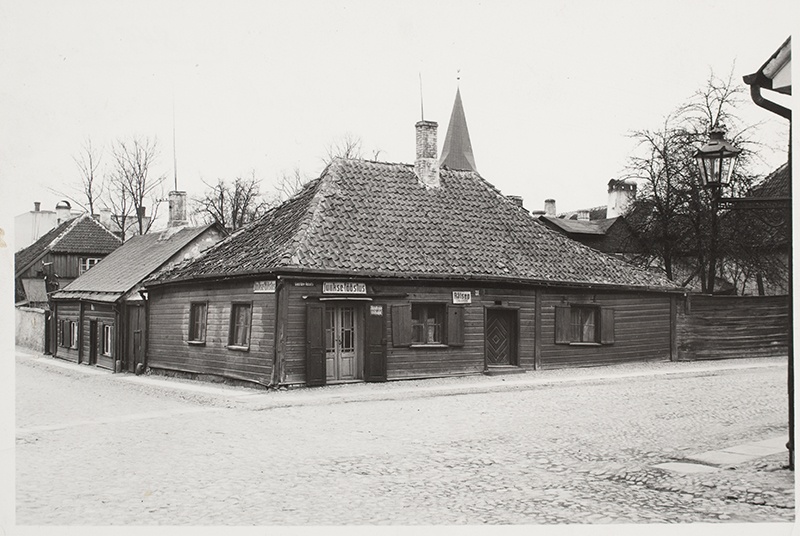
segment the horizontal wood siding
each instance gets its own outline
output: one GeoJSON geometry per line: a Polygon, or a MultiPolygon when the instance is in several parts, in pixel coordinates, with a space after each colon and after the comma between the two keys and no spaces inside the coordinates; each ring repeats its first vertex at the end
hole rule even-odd
{"type": "MultiPolygon", "coordinates": [[[[76,322],[80,322],[80,302],[58,302],[57,307],[56,316],[53,320],[55,337],[53,347],[55,351],[55,356],[67,360],[77,363],[79,358],[79,350],[60,346],[61,337],[60,331],[60,321],[64,320],[76,322]]],[[[80,339],[80,327],[79,329],[79,341],[80,339]]]]}
{"type": "Polygon", "coordinates": [[[20,277],[27,278],[37,278],[39,273],[52,274],[58,274],[60,279],[67,279],[71,280],[77,278],[80,274],[80,259],[88,257],[95,258],[104,258],[106,254],[99,255],[93,254],[83,254],[79,255],[56,253],[47,253],[42,259],[36,262],[30,267],[22,273],[20,277]],[[44,264],[49,264],[45,269],[44,264]]]}
{"type": "Polygon", "coordinates": [[[205,374],[209,374],[269,384],[274,359],[275,313],[275,293],[253,293],[253,281],[233,283],[201,284],[155,289],[149,294],[149,323],[147,363],[149,367],[205,374]],[[249,351],[241,351],[228,348],[231,308],[233,302],[252,302],[250,340],[249,351]],[[190,306],[191,302],[204,302],[208,303],[206,340],[204,346],[188,344],[190,306]]]}
{"type": "Polygon", "coordinates": [[[98,339],[97,342],[97,366],[113,370],[115,360],[119,358],[112,355],[111,357],[102,355],[102,350],[103,324],[114,326],[114,337],[119,337],[115,324],[115,315],[111,305],[89,304],[84,304],[84,318],[82,328],[82,345],[83,351],[82,358],[84,362],[88,363],[90,354],[90,324],[91,320],[97,320],[98,339]]]}
{"type": "Polygon", "coordinates": [[[698,296],[679,301],[677,319],[678,358],[684,360],[697,360],[788,355],[788,313],[789,301],[788,296],[698,296]]]}
{"type": "Polygon", "coordinates": [[[577,366],[594,366],[645,360],[668,360],[670,356],[670,296],[653,293],[580,293],[572,291],[556,292],[549,290],[542,293],[541,329],[541,361],[543,369],[577,366]],[[614,344],[596,345],[555,344],[555,324],[556,306],[570,303],[589,303],[614,310],[614,344]]]}
{"type": "MultiPolygon", "coordinates": [[[[387,342],[387,379],[394,380],[482,372],[485,368],[484,327],[486,307],[495,307],[498,300],[502,306],[518,310],[520,321],[518,356],[522,367],[534,368],[535,292],[531,289],[513,289],[454,286],[437,286],[368,284],[372,302],[350,302],[360,306],[361,311],[366,315],[369,305],[385,305],[385,330],[384,337],[387,342]],[[454,290],[473,292],[472,303],[464,305],[464,323],[463,346],[435,348],[411,347],[395,347],[392,343],[392,305],[412,303],[440,303],[444,305],[452,304],[452,294],[454,290]],[[474,296],[474,290],[480,290],[480,296],[474,296]]],[[[287,345],[284,382],[289,383],[301,383],[305,381],[306,327],[305,307],[314,297],[304,300],[302,296],[320,296],[321,284],[317,280],[312,287],[295,287],[289,282],[289,293],[287,345]]]]}

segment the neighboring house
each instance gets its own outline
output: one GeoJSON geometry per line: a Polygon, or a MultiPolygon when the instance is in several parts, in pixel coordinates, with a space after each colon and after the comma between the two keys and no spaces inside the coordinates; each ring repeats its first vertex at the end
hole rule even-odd
{"type": "Polygon", "coordinates": [[[26,248],[35,242],[43,235],[62,223],[81,214],[79,213],[72,213],[70,202],[63,200],[56,204],[55,210],[41,210],[41,202],[34,202],[34,210],[15,216],[14,221],[14,246],[16,251],[26,248]]]}
{"type": "Polygon", "coordinates": [[[96,264],[103,258],[121,245],[121,241],[91,216],[87,214],[63,222],[43,235],[31,245],[15,253],[15,303],[47,308],[47,294],[63,287],[96,264]]]}
{"type": "Polygon", "coordinates": [[[51,295],[53,306],[53,356],[72,361],[112,369],[116,367],[132,372],[136,371],[137,365],[143,363],[147,328],[146,309],[140,285],[145,278],[195,257],[221,239],[225,232],[216,224],[194,227],[186,226],[185,203],[185,192],[170,192],[170,224],[166,230],[132,237],[95,267],[61,290],[51,295]]]}
{"type": "Polygon", "coordinates": [[[193,261],[147,281],[149,320],[147,363],[149,369],[215,375],[267,385],[307,384],[386,380],[668,359],[675,354],[674,325],[676,298],[683,290],[664,278],[587,247],[545,227],[518,204],[503,195],[475,171],[438,166],[435,122],[421,121],[417,124],[417,158],[413,165],[338,158],[294,197],[219,243],[193,261]]]}
{"type": "Polygon", "coordinates": [[[789,229],[791,225],[791,210],[785,203],[791,196],[791,173],[789,161],[767,176],[748,193],[742,202],[734,203],[720,218],[721,233],[732,245],[731,255],[722,262],[721,268],[725,276],[736,285],[737,293],[743,295],[787,295],[789,290],[789,256],[791,252],[789,229]]]}
{"type": "Polygon", "coordinates": [[[608,205],[556,215],[554,199],[545,200],[545,210],[533,213],[539,220],[550,228],[563,234],[585,245],[606,253],[617,255],[628,260],[642,252],[641,245],[632,228],[624,216],[635,196],[637,187],[635,181],[611,179],[608,184],[608,205]]]}

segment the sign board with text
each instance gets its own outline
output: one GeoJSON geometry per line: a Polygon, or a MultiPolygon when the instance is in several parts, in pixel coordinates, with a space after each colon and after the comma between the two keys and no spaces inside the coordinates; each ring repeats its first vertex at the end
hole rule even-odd
{"type": "Polygon", "coordinates": [[[323,294],[354,294],[365,295],[367,292],[365,283],[345,282],[323,282],[323,289],[322,287],[323,294]]]}
{"type": "Polygon", "coordinates": [[[472,304],[472,293],[469,291],[453,291],[452,294],[453,304],[472,304]]]}

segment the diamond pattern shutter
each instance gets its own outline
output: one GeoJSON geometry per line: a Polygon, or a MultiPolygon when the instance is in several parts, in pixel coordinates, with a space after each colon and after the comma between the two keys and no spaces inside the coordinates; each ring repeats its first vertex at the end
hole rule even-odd
{"type": "Polygon", "coordinates": [[[311,386],[325,385],[326,381],[326,363],[323,320],[324,308],[322,304],[312,304],[307,304],[306,332],[307,340],[306,363],[306,385],[311,386]]]}
{"type": "Polygon", "coordinates": [[[448,305],[447,310],[447,343],[448,345],[457,347],[464,346],[464,307],[457,305],[448,305]]]}
{"type": "Polygon", "coordinates": [[[570,324],[571,320],[570,311],[571,311],[569,306],[555,306],[555,344],[570,344],[570,324]]]}
{"type": "Polygon", "coordinates": [[[398,347],[407,347],[411,345],[412,332],[411,321],[411,304],[392,305],[392,338],[393,346],[398,347]]]}
{"type": "Polygon", "coordinates": [[[386,350],[385,323],[386,305],[370,305],[366,323],[367,352],[364,370],[364,380],[370,382],[375,382],[386,381],[387,377],[386,372],[386,350]]]}
{"type": "Polygon", "coordinates": [[[601,335],[600,340],[601,344],[613,344],[615,340],[614,334],[615,330],[614,313],[613,309],[602,308],[601,312],[600,325],[601,335]]]}

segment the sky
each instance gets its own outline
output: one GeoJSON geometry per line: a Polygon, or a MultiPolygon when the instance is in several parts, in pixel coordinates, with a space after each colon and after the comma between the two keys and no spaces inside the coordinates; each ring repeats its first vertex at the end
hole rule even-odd
{"type": "MultiPolygon", "coordinates": [[[[109,169],[112,142],[139,136],[157,140],[159,154],[153,173],[166,176],[165,193],[174,188],[173,160],[177,161],[177,186],[191,197],[201,196],[207,182],[256,174],[265,193],[272,192],[279,177],[297,168],[310,179],[319,175],[328,146],[348,135],[361,138],[364,154],[389,162],[414,162],[414,125],[421,117],[438,122],[440,153],[456,91],[460,87],[478,172],[505,194],[521,195],[528,210],[542,209],[545,198],[555,198],[559,212],[606,204],[608,180],[621,177],[636,143],[628,136],[632,130],[658,128],[664,117],[704,85],[711,72],[740,83],[743,75],[755,72],[793,31],[792,1],[622,1],[370,2],[162,1],[65,1],[0,2],[0,182],[13,190],[2,198],[4,218],[32,210],[34,201],[51,210],[62,197],[51,190],[71,192],[81,179],[74,159],[88,139],[105,152],[100,171],[109,169]]],[[[776,150],[765,150],[759,172],[765,174],[785,161],[789,123],[754,105],[746,95],[739,113],[746,122],[764,122],[756,137],[776,150]]]]}

